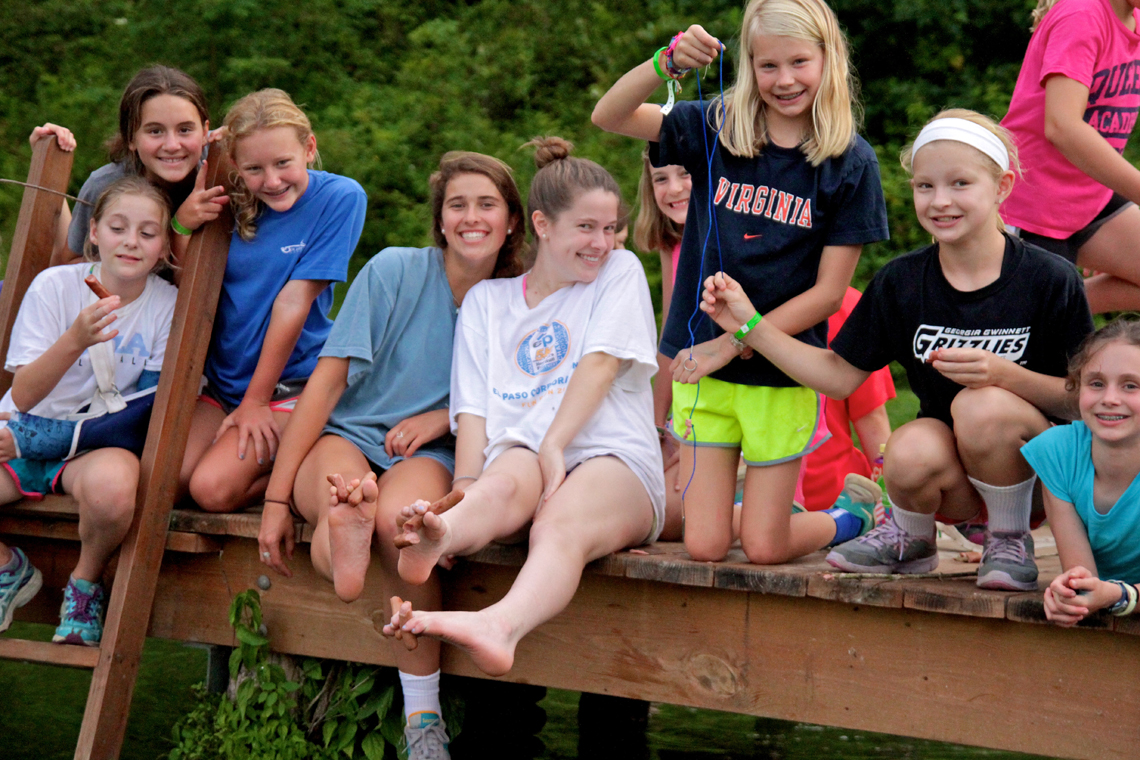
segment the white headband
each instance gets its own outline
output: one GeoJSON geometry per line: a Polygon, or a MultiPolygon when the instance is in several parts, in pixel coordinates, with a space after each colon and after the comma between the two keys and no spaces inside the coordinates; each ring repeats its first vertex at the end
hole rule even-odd
{"type": "Polygon", "coordinates": [[[973,122],[959,118],[942,118],[934,121],[926,125],[914,141],[911,152],[912,157],[923,147],[933,141],[948,140],[960,142],[975,148],[989,157],[1004,171],[1010,170],[1009,153],[1003,142],[991,131],[973,122]]]}

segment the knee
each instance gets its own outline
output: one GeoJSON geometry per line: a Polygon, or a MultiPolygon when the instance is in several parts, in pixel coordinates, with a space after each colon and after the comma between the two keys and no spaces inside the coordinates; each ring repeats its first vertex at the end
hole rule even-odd
{"type": "Polygon", "coordinates": [[[201,509],[210,512],[229,512],[235,508],[245,491],[234,477],[212,467],[199,466],[194,471],[189,480],[189,491],[191,496],[201,509]]]}
{"type": "Polygon", "coordinates": [[[917,430],[908,430],[903,426],[891,437],[884,463],[884,476],[893,489],[912,490],[922,488],[947,468],[952,451],[948,432],[945,441],[927,431],[917,430]]]}
{"type": "Polygon", "coordinates": [[[741,542],[741,547],[749,562],[758,565],[772,565],[784,563],[792,559],[788,555],[788,547],[778,545],[765,536],[758,539],[748,540],[742,535],[741,542]]]}
{"type": "Polygon", "coordinates": [[[694,535],[686,529],[684,537],[684,546],[691,559],[700,562],[718,562],[724,560],[729,550],[731,543],[731,535],[726,539],[720,536],[704,535],[694,535]]]}
{"type": "Polygon", "coordinates": [[[139,471],[138,459],[127,453],[122,457],[100,464],[97,476],[84,483],[81,491],[77,494],[81,499],[83,507],[89,516],[101,522],[129,525],[133,517],[136,502],[139,471]]]}
{"type": "Polygon", "coordinates": [[[1018,447],[1032,435],[1031,429],[1035,421],[1042,417],[1041,413],[1024,400],[1012,393],[995,386],[975,389],[965,389],[956,396],[951,406],[951,413],[957,446],[960,451],[981,453],[1013,445],[1018,447]]]}
{"type": "Polygon", "coordinates": [[[493,502],[500,503],[506,503],[514,498],[518,489],[518,484],[514,478],[500,472],[489,472],[480,476],[478,483],[480,492],[493,502]]]}

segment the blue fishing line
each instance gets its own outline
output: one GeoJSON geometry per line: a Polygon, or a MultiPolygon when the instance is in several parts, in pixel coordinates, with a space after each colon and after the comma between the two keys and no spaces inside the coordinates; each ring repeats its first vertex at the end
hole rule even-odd
{"type": "MultiPolygon", "coordinates": [[[[694,322],[700,314],[700,305],[704,278],[704,265],[710,237],[715,230],[716,249],[718,256],[719,271],[723,271],[723,256],[719,235],[719,229],[715,212],[712,166],[725,120],[725,111],[723,77],[724,49],[722,48],[719,58],[719,106],[722,116],[711,146],[709,145],[703,97],[700,84],[700,72],[696,76],[698,95],[698,105],[702,118],[702,132],[706,161],[707,183],[707,209],[709,221],[702,246],[696,295],[696,304],[687,324],[690,340],[689,347],[689,361],[693,360],[692,349],[695,344],[694,322]]],[[[696,459],[697,437],[692,418],[699,400],[700,380],[697,381],[694,400],[689,413],[686,432],[692,439],[694,465],[681,497],[683,515],[686,496],[696,472],[696,459]]]]}

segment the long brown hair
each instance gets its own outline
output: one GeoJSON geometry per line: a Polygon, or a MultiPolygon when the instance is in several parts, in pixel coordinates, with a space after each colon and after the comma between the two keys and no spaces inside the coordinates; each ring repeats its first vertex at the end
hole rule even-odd
{"type": "Polygon", "coordinates": [[[524,267],[522,258],[526,243],[525,229],[522,223],[523,213],[521,197],[510,167],[502,161],[491,156],[469,151],[450,151],[441,157],[438,169],[429,178],[430,198],[432,214],[432,234],[435,244],[443,250],[448,246],[442,230],[442,213],[448,183],[455,177],[462,174],[477,174],[488,177],[507,205],[510,231],[499,251],[491,278],[514,277],[522,274],[524,267]]]}
{"type": "Polygon", "coordinates": [[[142,106],[153,97],[168,94],[185,99],[194,106],[204,127],[209,119],[208,108],[203,90],[193,78],[178,69],[160,65],[143,68],[130,80],[123,92],[119,106],[119,132],[107,141],[106,147],[113,162],[126,164],[128,169],[134,174],[145,175],[145,169],[138,156],[129,146],[141,124],[142,106]]]}

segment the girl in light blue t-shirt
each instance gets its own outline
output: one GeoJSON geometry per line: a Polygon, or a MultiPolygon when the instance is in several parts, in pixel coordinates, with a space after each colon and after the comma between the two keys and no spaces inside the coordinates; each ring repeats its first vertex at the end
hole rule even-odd
{"type": "Polygon", "coordinates": [[[1063,570],[1044,592],[1044,607],[1049,620],[1070,627],[1094,611],[1107,608],[1119,616],[1135,611],[1140,575],[1140,485],[1140,322],[1118,320],[1088,337],[1072,361],[1066,387],[1076,391],[1081,421],[1048,430],[1025,445],[1020,451],[1042,480],[1046,511],[1056,539],[1063,570]]]}

